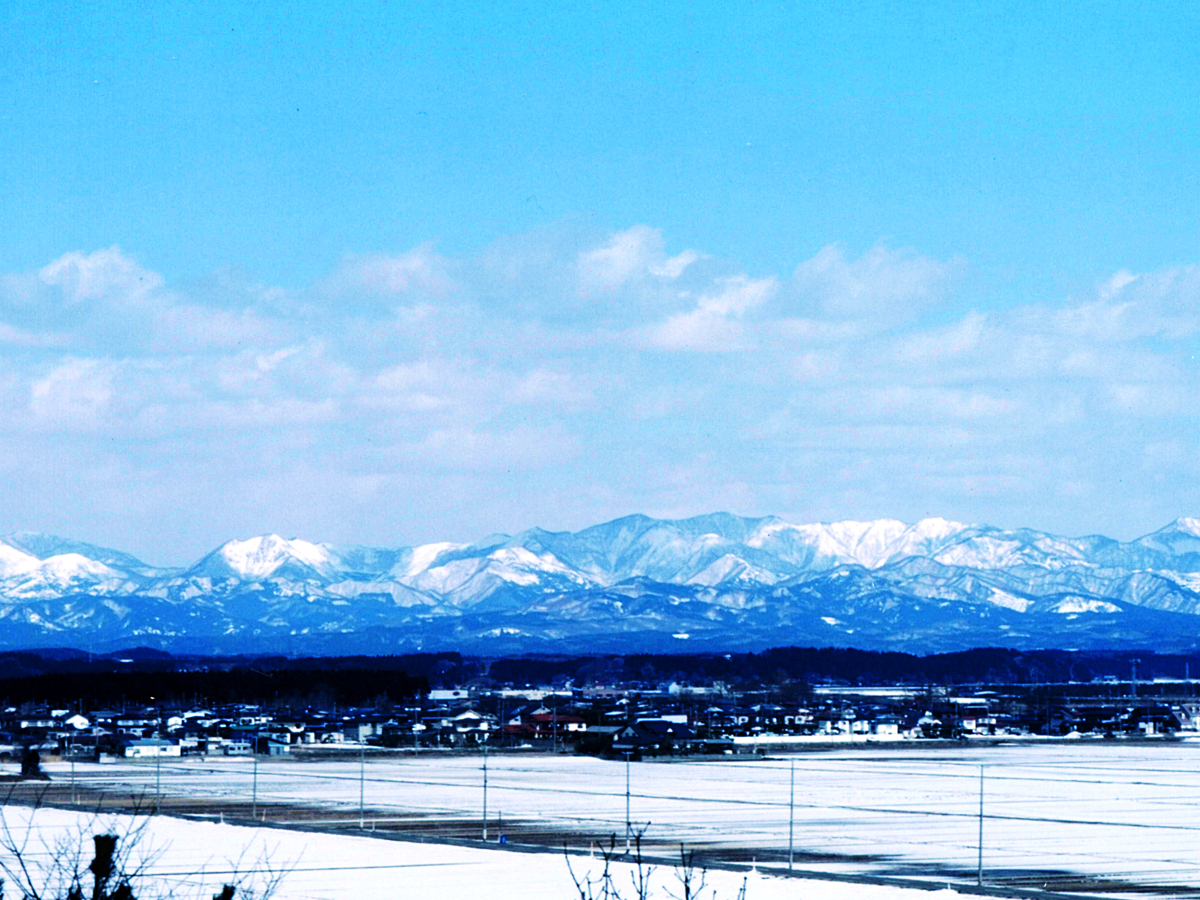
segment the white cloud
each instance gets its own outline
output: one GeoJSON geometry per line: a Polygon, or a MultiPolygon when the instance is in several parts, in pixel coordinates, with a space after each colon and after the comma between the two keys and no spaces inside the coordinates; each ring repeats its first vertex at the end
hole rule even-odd
{"type": "Polygon", "coordinates": [[[715,290],[700,297],[697,304],[698,310],[716,316],[732,316],[739,317],[768,300],[777,291],[778,283],[774,278],[751,279],[743,275],[730,278],[722,279],[714,285],[715,290]]]}
{"type": "Polygon", "coordinates": [[[995,396],[978,387],[961,388],[915,383],[867,383],[828,389],[812,402],[828,411],[838,413],[850,422],[865,421],[903,423],[942,422],[963,419],[980,419],[1011,415],[1019,411],[1019,402],[1013,398],[995,396]]]}
{"type": "Polygon", "coordinates": [[[613,235],[606,245],[580,254],[578,265],[580,281],[585,291],[614,290],[631,280],[644,274],[662,257],[665,244],[660,231],[644,225],[638,225],[613,235]]]}
{"type": "Polygon", "coordinates": [[[64,300],[70,305],[99,300],[133,300],[161,287],[164,279],[158,274],[143,268],[115,246],[88,254],[73,252],[65,254],[39,270],[39,278],[43,284],[59,289],[64,300]]]}
{"type": "Polygon", "coordinates": [[[82,359],[67,359],[47,375],[31,384],[29,406],[36,419],[47,423],[78,427],[94,426],[107,409],[112,401],[114,368],[112,364],[100,360],[82,359]]]}
{"type": "Polygon", "coordinates": [[[256,368],[261,372],[269,372],[275,369],[284,361],[302,351],[304,347],[296,346],[283,348],[270,353],[258,355],[255,359],[256,368]]]}
{"type": "Polygon", "coordinates": [[[792,278],[793,289],[800,297],[816,301],[824,314],[835,318],[852,319],[861,318],[900,321],[909,320],[944,296],[949,287],[953,270],[951,265],[908,250],[892,250],[884,246],[873,247],[856,260],[848,260],[841,244],[830,244],[796,268],[792,278]]]}
{"type": "Polygon", "coordinates": [[[0,322],[0,343],[16,346],[32,347],[61,345],[66,341],[65,336],[56,334],[38,334],[0,322]]]}
{"type": "Polygon", "coordinates": [[[542,367],[538,367],[524,374],[517,376],[513,385],[507,392],[507,399],[511,402],[519,404],[544,405],[555,407],[576,406],[591,399],[591,391],[584,387],[577,376],[567,371],[558,371],[542,367]]]}
{"type": "Polygon", "coordinates": [[[373,296],[393,296],[413,293],[444,297],[459,288],[450,273],[451,265],[449,261],[435,252],[432,244],[426,243],[399,255],[350,256],[343,259],[337,269],[321,282],[321,289],[336,296],[357,292],[373,296]]]}
{"type": "Polygon", "coordinates": [[[752,344],[741,322],[730,320],[703,310],[698,310],[669,317],[666,321],[639,332],[635,344],[652,349],[705,352],[729,352],[749,349],[752,344]]]}
{"type": "Polygon", "coordinates": [[[922,330],[899,337],[897,347],[900,357],[923,362],[959,357],[978,349],[984,338],[988,322],[987,315],[972,311],[959,321],[946,326],[922,330]]]}
{"type": "Polygon", "coordinates": [[[157,309],[144,323],[145,331],[136,335],[136,342],[149,352],[168,354],[186,352],[232,350],[247,346],[255,346],[287,340],[294,328],[289,323],[271,319],[251,309],[234,311],[187,303],[179,303],[157,309]]]}
{"type": "Polygon", "coordinates": [[[1190,459],[1194,457],[1194,451],[1186,447],[1182,441],[1171,439],[1147,443],[1142,450],[1142,464],[1145,468],[1156,472],[1163,469],[1171,470],[1188,465],[1190,459]]]}
{"type": "Polygon", "coordinates": [[[331,398],[312,400],[294,397],[281,397],[261,398],[253,397],[233,402],[220,400],[205,404],[201,412],[207,426],[221,430],[243,428],[276,429],[330,425],[338,420],[340,411],[338,402],[331,398]]]}
{"type": "Polygon", "coordinates": [[[1123,269],[1115,273],[1102,283],[1098,292],[1101,300],[1108,301],[1114,298],[1127,286],[1138,278],[1128,270],[1123,269]]]}
{"type": "Polygon", "coordinates": [[[649,278],[671,282],[678,280],[690,266],[702,257],[694,251],[688,249],[670,259],[664,254],[665,242],[660,230],[644,225],[638,225],[612,235],[606,244],[580,253],[578,260],[578,276],[582,291],[586,296],[598,292],[613,292],[628,284],[649,278]]]}
{"type": "Polygon", "coordinates": [[[649,265],[649,273],[667,279],[678,279],[688,267],[701,258],[699,254],[691,250],[686,250],[676,256],[664,260],[660,263],[649,265]]]}
{"type": "Polygon", "coordinates": [[[403,394],[418,390],[435,390],[449,385],[460,380],[460,374],[449,367],[429,360],[420,361],[395,365],[380,372],[374,380],[375,386],[383,392],[391,394],[403,394]]]}
{"type": "Polygon", "coordinates": [[[691,311],[671,316],[664,322],[639,332],[639,341],[642,345],[666,350],[717,351],[745,350],[753,344],[749,331],[739,320],[752,310],[759,307],[772,297],[778,288],[778,282],[774,278],[751,279],[744,275],[717,280],[710,292],[701,295],[691,311]]]}
{"type": "Polygon", "coordinates": [[[295,365],[297,355],[307,351],[305,363],[314,363],[312,348],[302,346],[292,346],[274,350],[260,350],[256,348],[247,348],[235,353],[220,356],[210,362],[193,363],[189,368],[196,369],[196,374],[207,373],[210,377],[205,379],[217,387],[222,394],[259,394],[272,392],[279,381],[279,368],[290,361],[295,365]]]}
{"type": "Polygon", "coordinates": [[[488,406],[499,386],[497,380],[479,375],[466,363],[433,357],[399,364],[383,369],[369,383],[358,401],[371,408],[384,408],[397,412],[455,417],[470,416],[472,412],[488,406]]]}
{"type": "Polygon", "coordinates": [[[1104,343],[1118,343],[1150,337],[1172,340],[1186,338],[1200,331],[1200,265],[1167,268],[1159,272],[1138,275],[1125,270],[1119,271],[1099,286],[1097,300],[1073,304],[1057,311],[1053,317],[1054,327],[1067,334],[1104,343]]]}
{"type": "Polygon", "coordinates": [[[466,469],[473,472],[489,471],[505,475],[516,469],[535,469],[561,462],[574,457],[578,451],[576,440],[556,424],[541,428],[522,425],[512,428],[497,428],[487,429],[461,424],[432,430],[417,441],[407,443],[403,448],[404,455],[436,468],[466,469]]]}
{"type": "Polygon", "coordinates": [[[860,322],[848,321],[832,321],[807,318],[783,318],[774,323],[778,334],[807,344],[840,345],[859,340],[871,336],[876,330],[860,322]]]}

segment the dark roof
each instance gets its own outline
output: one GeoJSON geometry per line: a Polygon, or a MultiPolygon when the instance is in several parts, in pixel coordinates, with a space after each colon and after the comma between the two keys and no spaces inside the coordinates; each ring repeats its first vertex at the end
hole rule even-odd
{"type": "Polygon", "coordinates": [[[640,720],[621,730],[623,736],[641,739],[691,739],[695,733],[688,726],[681,724],[659,719],[646,719],[640,720]]]}

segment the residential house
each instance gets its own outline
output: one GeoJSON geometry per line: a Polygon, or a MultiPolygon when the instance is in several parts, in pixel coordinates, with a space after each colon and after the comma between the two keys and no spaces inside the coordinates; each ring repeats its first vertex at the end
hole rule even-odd
{"type": "Polygon", "coordinates": [[[690,727],[676,723],[653,719],[641,719],[620,729],[612,739],[612,750],[617,753],[632,753],[635,758],[645,755],[672,755],[678,751],[686,750],[689,744],[695,740],[695,734],[690,727]]]}
{"type": "Polygon", "coordinates": [[[139,738],[135,739],[122,741],[123,755],[127,758],[178,757],[182,754],[180,745],[172,741],[153,738],[139,738]]]}

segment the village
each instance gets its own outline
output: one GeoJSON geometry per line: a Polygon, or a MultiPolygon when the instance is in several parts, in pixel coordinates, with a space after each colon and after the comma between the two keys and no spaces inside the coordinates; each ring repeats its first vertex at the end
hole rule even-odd
{"type": "Polygon", "coordinates": [[[0,759],[16,759],[31,751],[67,759],[314,754],[364,750],[402,752],[501,750],[580,754],[631,758],[738,754],[851,743],[996,741],[1041,738],[1167,739],[1200,731],[1200,701],[1190,698],[1191,690],[1160,690],[1157,697],[1139,699],[1129,685],[1107,685],[1109,697],[1070,698],[1066,685],[1056,691],[1010,685],[969,691],[906,687],[816,686],[791,701],[770,690],[734,692],[721,683],[693,686],[673,682],[659,685],[500,687],[463,686],[431,689],[407,700],[344,708],[240,703],[209,706],[170,704],[97,709],[63,708],[27,703],[0,711],[0,759]]]}
{"type": "MultiPolygon", "coordinates": [[[[8,783],[7,810],[69,828],[122,816],[145,821],[156,836],[174,835],[195,851],[163,872],[221,869],[204,853],[218,836],[279,857],[282,840],[306,872],[291,889],[306,897],[310,866],[324,897],[343,869],[307,860],[366,854],[384,868],[429,865],[429,854],[449,853],[449,863],[498,872],[512,855],[549,883],[566,878],[563,851],[589,866],[599,845],[626,853],[635,837],[648,857],[669,864],[683,845],[733,884],[748,871],[757,897],[770,896],[771,879],[881,879],[889,884],[1073,891],[1130,884],[1149,894],[1170,894],[1193,884],[1195,868],[1156,862],[1190,839],[1193,799],[1187,788],[1200,742],[1200,708],[1190,681],[1095,681],[1046,685],[900,685],[821,683],[732,687],[724,682],[490,684],[452,679],[395,700],[343,704],[314,689],[322,702],[219,702],[91,704],[8,703],[0,713],[0,779],[8,783]]],[[[145,680],[160,692],[166,677],[145,680]]]]}

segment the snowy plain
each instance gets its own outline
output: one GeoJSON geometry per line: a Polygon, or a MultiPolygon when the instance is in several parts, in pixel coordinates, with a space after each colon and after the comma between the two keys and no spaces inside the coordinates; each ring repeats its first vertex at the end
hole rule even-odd
{"type": "MultiPolygon", "coordinates": [[[[265,884],[271,872],[283,872],[273,900],[360,900],[364,898],[468,900],[484,897],[529,900],[568,900],[579,896],[562,855],[530,854],[471,848],[188,821],[162,816],[151,819],[139,842],[138,866],[145,860],[142,900],[149,900],[170,893],[173,900],[207,900],[225,883],[240,882],[250,895],[265,884]]],[[[931,892],[889,886],[848,884],[779,877],[760,871],[748,873],[709,871],[704,899],[734,900],[745,881],[747,900],[921,900],[931,892]]],[[[123,833],[129,827],[129,816],[102,816],[52,809],[35,811],[32,832],[27,831],[30,809],[7,807],[2,812],[10,833],[31,836],[26,855],[35,868],[48,868],[60,837],[84,838],[95,833],[123,833]]],[[[665,900],[681,890],[671,869],[659,866],[652,874],[653,897],[665,900]]],[[[631,897],[632,865],[619,864],[613,868],[618,888],[624,897],[631,897]]],[[[576,877],[600,876],[600,862],[584,857],[572,861],[576,877]]]]}
{"type": "MultiPolygon", "coordinates": [[[[983,795],[982,852],[985,881],[1040,887],[1043,874],[1069,872],[1165,891],[1173,886],[1200,889],[1199,742],[1080,741],[1073,743],[928,750],[916,747],[840,750],[718,760],[632,763],[628,768],[630,820],[643,827],[655,852],[670,853],[680,844],[740,854],[766,868],[785,865],[790,817],[798,867],[812,871],[900,876],[973,883],[979,856],[981,766],[983,795]],[[794,803],[789,802],[792,773],[795,777],[794,803]]],[[[220,802],[256,800],[261,806],[302,804],[346,826],[361,814],[367,826],[402,817],[482,823],[483,757],[432,754],[360,758],[353,752],[347,758],[322,760],[221,758],[75,765],[78,782],[115,796],[136,794],[201,797],[220,802]]],[[[592,835],[624,834],[626,763],[585,757],[491,754],[488,760],[488,822],[492,841],[513,821],[535,821],[562,834],[564,841],[586,851],[592,835]]],[[[562,859],[479,849],[498,874],[550,863],[547,877],[554,879],[562,859]]],[[[50,763],[47,768],[59,784],[69,776],[67,763],[50,763]]],[[[389,847],[378,852],[396,854],[400,843],[356,839],[389,847]]],[[[412,845],[418,858],[436,851],[428,845],[412,845]]],[[[304,841],[323,848],[326,838],[307,834],[304,841]]]]}

